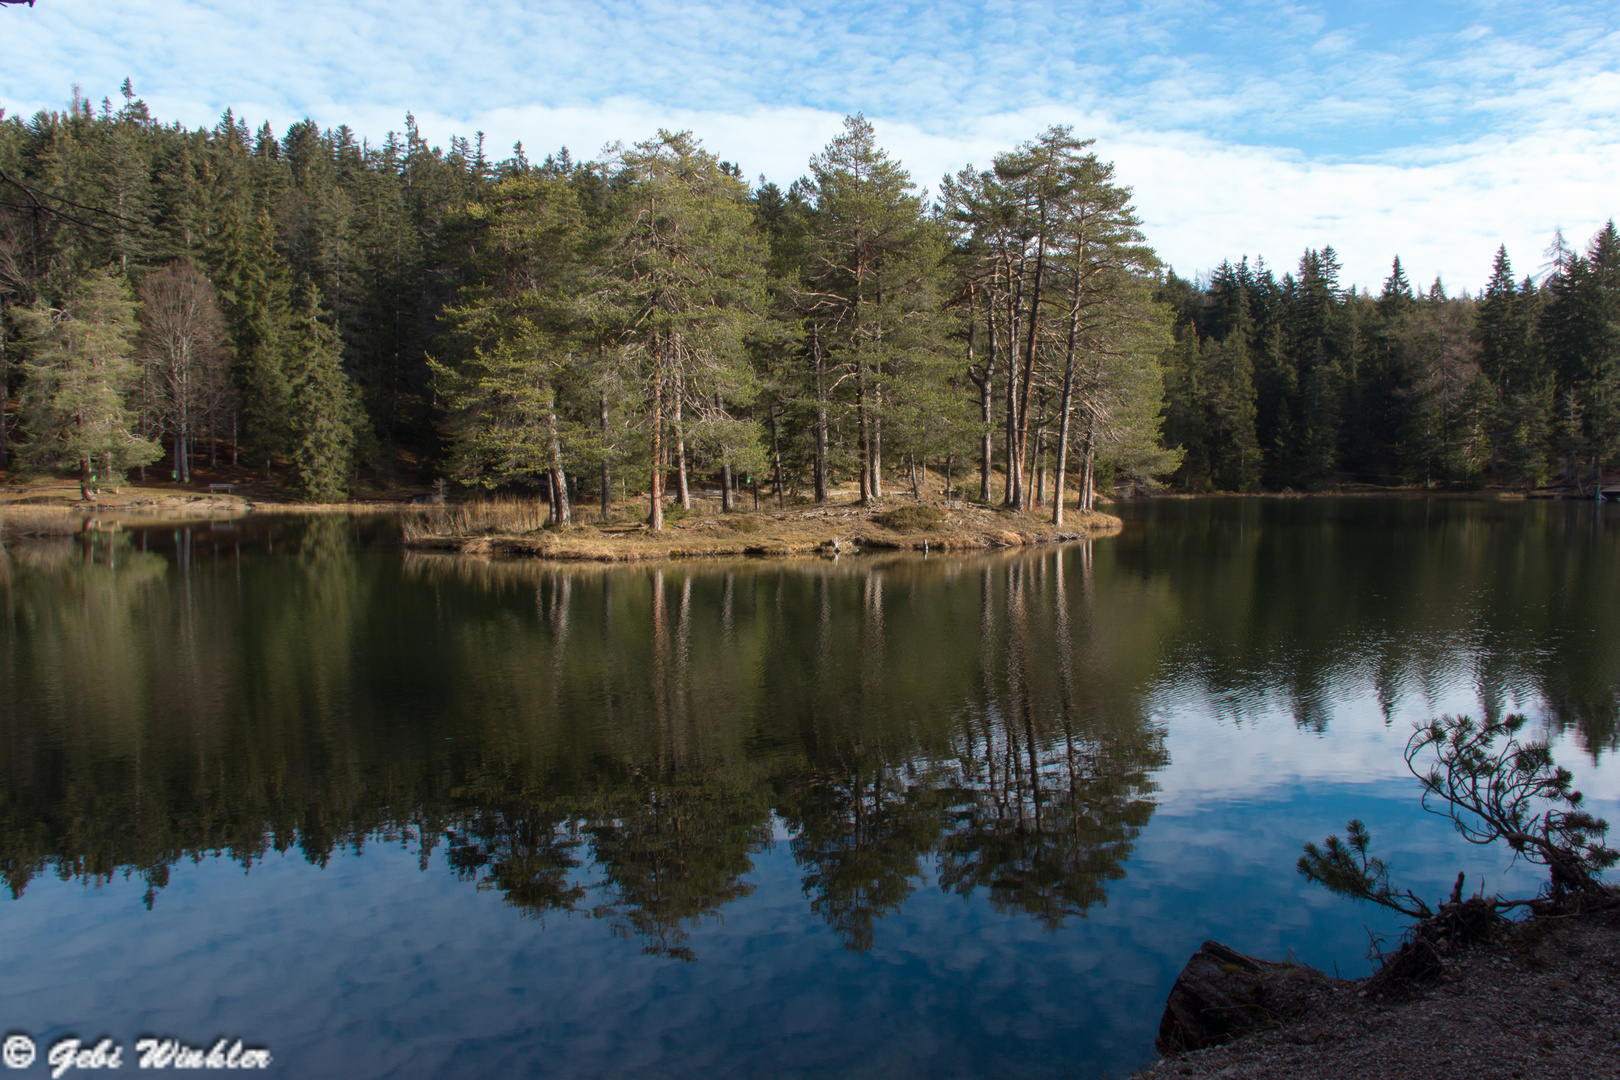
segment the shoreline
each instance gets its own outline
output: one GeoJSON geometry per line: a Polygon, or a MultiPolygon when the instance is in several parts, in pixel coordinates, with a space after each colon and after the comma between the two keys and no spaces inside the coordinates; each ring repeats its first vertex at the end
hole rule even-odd
{"type": "MultiPolygon", "coordinates": [[[[1124,527],[1121,518],[1095,511],[1072,511],[1061,530],[1035,515],[962,503],[914,503],[906,496],[892,503],[864,508],[837,503],[803,509],[686,516],[667,522],[661,533],[654,533],[642,523],[620,521],[555,528],[465,530],[415,531],[408,520],[402,544],[409,551],[580,562],[621,563],[738,557],[781,558],[814,555],[851,555],[866,552],[967,552],[1070,542],[1117,534],[1124,527]],[[906,524],[907,508],[929,508],[939,516],[937,522],[906,524]]],[[[434,528],[433,517],[451,518],[454,508],[422,512],[425,528],[434,528]]]]}
{"type": "Polygon", "coordinates": [[[1191,1080],[1335,1080],[1348,1076],[1376,1076],[1390,1080],[1509,1080],[1533,1077],[1595,1077],[1609,1074],[1620,1051],[1620,915],[1613,909],[1581,915],[1531,918],[1503,926],[1484,941],[1458,949],[1435,978],[1381,995],[1367,993],[1367,978],[1342,982],[1320,975],[1310,1010],[1271,1029],[1252,1032],[1221,1045],[1167,1056],[1133,1074],[1142,1080],[1173,1077],[1191,1080]]]}

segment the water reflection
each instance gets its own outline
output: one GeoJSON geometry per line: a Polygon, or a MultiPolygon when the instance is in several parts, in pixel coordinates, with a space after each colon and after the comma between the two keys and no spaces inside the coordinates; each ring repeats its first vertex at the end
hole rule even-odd
{"type": "Polygon", "coordinates": [[[1167,670],[1181,692],[1196,687],[1226,719],[1260,714],[1281,696],[1301,726],[1322,730],[1331,723],[1333,706],[1364,686],[1374,689],[1387,717],[1407,697],[1439,698],[1450,683],[1466,682],[1483,712],[1498,713],[1514,701],[1544,715],[1554,732],[1573,734],[1593,759],[1620,744],[1620,605],[1620,507],[1557,502],[1345,498],[1341,499],[1149,500],[1121,506],[1130,526],[1109,551],[1121,571],[1160,577],[1185,607],[1173,642],[1167,642],[1167,670]]]}
{"type": "MultiPolygon", "coordinates": [[[[746,564],[632,571],[377,555],[345,519],[319,518],[219,533],[205,527],[15,549],[6,554],[8,731],[0,847],[13,896],[42,871],[91,881],[138,873],[150,883],[149,904],[178,860],[221,852],[249,867],[268,851],[295,848],[321,866],[340,848],[408,838],[426,855],[442,839],[455,874],[535,916],[564,911],[603,919],[650,952],[689,960],[688,931],[750,892],[751,859],[785,829],[810,906],[856,951],[871,947],[875,922],[899,908],[936,865],[947,889],[980,890],[1051,925],[1103,900],[1152,808],[1150,773],[1164,763],[1161,737],[1135,704],[1152,654],[1099,647],[1098,623],[1088,550],[974,561],[746,564]]],[[[1164,622],[1169,611],[1126,583],[1132,623],[1164,622]]]]}
{"type": "Polygon", "coordinates": [[[1573,729],[1593,756],[1615,745],[1620,649],[1615,519],[1578,520],[1557,506],[1204,502],[1135,507],[1140,522],[1117,539],[1065,549],[964,559],[884,558],[625,569],[398,555],[385,528],[336,517],[126,532],[7,549],[0,566],[5,602],[0,870],[15,897],[42,872],[91,882],[138,874],[153,904],[178,861],[221,853],[250,868],[269,851],[299,850],[313,865],[373,842],[415,844],[424,868],[440,843],[456,876],[535,917],[599,918],[649,954],[692,960],[691,932],[749,894],[756,857],[779,836],[798,865],[806,905],[851,951],[871,949],[879,926],[922,887],[975,894],[1051,929],[1106,903],[1155,807],[1155,775],[1169,760],[1154,703],[1194,689],[1238,721],[1280,696],[1303,727],[1327,729],[1347,683],[1371,685],[1388,715],[1403,698],[1467,678],[1487,711],[1536,694],[1552,727],[1573,729]]]}

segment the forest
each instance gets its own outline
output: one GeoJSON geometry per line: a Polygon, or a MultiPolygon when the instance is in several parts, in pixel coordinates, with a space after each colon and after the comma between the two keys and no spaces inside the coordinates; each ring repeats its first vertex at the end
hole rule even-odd
{"type": "Polygon", "coordinates": [[[1125,483],[1197,491],[1312,490],[1351,482],[1438,487],[1602,485],[1620,433],[1620,239],[1611,222],[1580,249],[1558,235],[1539,274],[1518,276],[1502,248],[1478,294],[1410,284],[1397,257],[1378,295],[1341,284],[1334,249],[1307,250],[1289,273],[1244,258],[1187,281],[1157,259],[1115,168],[1068,128],[1054,127],[924,192],[856,114],[786,191],[712,155],[691,132],[665,132],[579,162],[564,149],[533,161],[520,143],[494,161],[479,136],[430,147],[412,118],[378,144],[304,120],[279,134],[226,113],[212,130],[159,122],[125,80],[122,104],[75,99],[65,111],[0,117],[0,458],[9,475],[76,473],[86,495],[133,472],[137,479],[253,474],[313,503],[449,480],[464,489],[540,492],[557,524],[643,496],[651,527],[700,487],[719,490],[724,508],[745,488],[777,502],[825,500],[838,484],[855,484],[865,504],[942,475],[946,494],[1054,515],[1125,483]]]}

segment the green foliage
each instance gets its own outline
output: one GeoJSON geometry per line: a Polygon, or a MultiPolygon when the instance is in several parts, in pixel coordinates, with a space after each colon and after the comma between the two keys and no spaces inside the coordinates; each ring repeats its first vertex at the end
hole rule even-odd
{"type": "MultiPolygon", "coordinates": [[[[142,431],[231,433],[254,465],[298,456],[291,428],[304,291],[314,290],[354,394],[338,395],[353,442],[324,448],[385,473],[404,467],[478,483],[594,487],[601,496],[674,472],[766,474],[825,498],[829,480],[861,475],[877,497],[899,464],[979,470],[984,498],[994,477],[1007,504],[1029,507],[1059,467],[1078,475],[1082,503],[1111,476],[1148,484],[1169,478],[1188,490],[1321,487],[1348,479],[1533,487],[1557,478],[1583,491],[1620,463],[1620,236],[1607,226],[1580,251],[1558,239],[1549,276],[1516,282],[1503,248],[1478,299],[1413,287],[1398,257],[1377,298],[1344,287],[1332,248],[1311,249],[1281,276],[1258,261],[1222,265],[1202,288],[1161,271],[1114,169],[1068,128],[1054,127],[946,180],[932,207],[857,113],[790,188],[749,187],[690,133],[664,133],[599,161],[490,159],[466,138],[430,147],[412,119],[378,142],[302,120],[279,135],[226,113],[212,129],[163,126],[130,94],[122,107],[0,118],[0,161],[46,204],[82,207],[68,215],[0,207],[1,321],[9,339],[37,298],[62,302],[86,275],[109,272],[130,284],[173,260],[193,264],[214,288],[233,353],[233,394],[218,394],[204,416],[163,417],[147,397],[142,431]]],[[[13,361],[6,390],[22,389],[29,371],[13,361]]]]}
{"type": "MultiPolygon", "coordinates": [[[[1521,743],[1517,737],[1527,721],[1521,714],[1477,723],[1469,717],[1448,715],[1418,726],[1408,742],[1404,759],[1422,784],[1424,809],[1447,816],[1463,839],[1475,844],[1505,843],[1517,858],[1548,867],[1550,880],[1542,896],[1557,906],[1570,896],[1607,899],[1613,891],[1601,881],[1602,872],[1620,862],[1620,853],[1602,843],[1609,824],[1581,809],[1582,794],[1572,788],[1573,774],[1556,765],[1546,742],[1521,743]],[[1432,751],[1435,761],[1420,773],[1416,761],[1432,751]]],[[[1413,918],[1428,919],[1435,913],[1411,891],[1398,891],[1390,885],[1388,864],[1369,854],[1370,836],[1360,820],[1349,821],[1346,841],[1330,835],[1322,848],[1308,842],[1296,866],[1300,874],[1347,898],[1374,902],[1413,918]]],[[[1532,903],[1532,899],[1506,900],[1498,897],[1489,901],[1498,910],[1532,903]]]]}
{"type": "Polygon", "coordinates": [[[23,332],[21,343],[28,357],[23,366],[25,378],[20,403],[22,426],[30,440],[21,449],[22,460],[40,468],[74,468],[86,483],[96,469],[104,470],[109,480],[130,467],[154,461],[161,454],[158,446],[131,433],[135,415],[126,405],[126,395],[139,374],[134,359],[135,303],[126,284],[111,271],[92,271],[79,280],[60,308],[41,301],[13,313],[23,332]]]}
{"type": "Polygon", "coordinates": [[[319,503],[339,502],[347,497],[355,443],[355,425],[360,414],[358,399],[342,367],[337,336],[324,321],[311,290],[292,329],[287,360],[289,391],[289,440],[292,450],[293,482],[307,501],[319,503]]]}
{"type": "Polygon", "coordinates": [[[454,329],[451,344],[459,363],[430,362],[449,410],[453,438],[450,471],[460,482],[494,488],[513,481],[533,482],[550,473],[563,474],[563,453],[572,451],[572,429],[558,418],[564,407],[557,388],[579,373],[575,359],[586,347],[589,327],[583,298],[592,287],[583,212],[576,192],[559,176],[523,175],[501,181],[480,201],[467,207],[465,224],[474,253],[472,282],[464,288],[461,303],[445,312],[454,329]]]}
{"type": "Polygon", "coordinates": [[[1609,824],[1582,809],[1583,795],[1572,788],[1573,774],[1555,764],[1547,742],[1520,743],[1516,737],[1527,721],[1521,714],[1477,723],[1467,716],[1439,718],[1419,728],[1408,742],[1405,759],[1424,786],[1424,808],[1448,816],[1463,839],[1476,844],[1505,842],[1517,857],[1549,867],[1551,892],[1556,897],[1571,889],[1581,892],[1603,891],[1598,876],[1620,860],[1620,853],[1602,843],[1609,824]],[[1437,760],[1426,772],[1419,773],[1413,761],[1430,750],[1437,760]]]}
{"type": "Polygon", "coordinates": [[[1348,822],[1346,839],[1342,840],[1336,835],[1329,836],[1321,849],[1308,841],[1296,866],[1300,874],[1347,898],[1370,901],[1412,918],[1429,918],[1433,913],[1426,903],[1409,891],[1396,891],[1389,883],[1389,868],[1384,861],[1369,854],[1370,836],[1361,820],[1353,819],[1348,822]]]}

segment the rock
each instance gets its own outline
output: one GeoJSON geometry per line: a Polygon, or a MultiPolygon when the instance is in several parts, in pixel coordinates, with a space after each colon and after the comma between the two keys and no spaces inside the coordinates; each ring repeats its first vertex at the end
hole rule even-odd
{"type": "Polygon", "coordinates": [[[1154,1046],[1165,1055],[1217,1045],[1249,1032],[1279,1027],[1284,1021],[1308,1012],[1309,1002],[1320,991],[1333,987],[1336,981],[1313,969],[1300,965],[1262,960],[1242,954],[1215,941],[1206,941],[1187,963],[1171,989],[1154,1046]]]}

